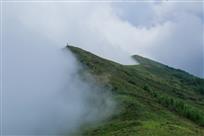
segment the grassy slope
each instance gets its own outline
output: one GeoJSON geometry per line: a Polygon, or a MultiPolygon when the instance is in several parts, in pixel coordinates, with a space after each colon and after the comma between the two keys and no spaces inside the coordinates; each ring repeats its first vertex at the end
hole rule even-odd
{"type": "Polygon", "coordinates": [[[174,69],[164,65],[136,55],[134,57],[141,65],[137,65],[125,66],[99,57],[86,51],[82,50],[78,48],[69,46],[68,48],[74,53],[80,62],[84,65],[86,70],[96,76],[105,77],[100,79],[102,83],[104,79],[109,79],[107,84],[111,86],[115,98],[118,102],[119,114],[113,116],[113,117],[97,126],[89,127],[83,130],[82,135],[89,136],[131,136],[135,135],[144,136],[179,136],[183,135],[188,136],[204,136],[204,129],[200,122],[193,120],[175,108],[160,101],[160,96],[164,96],[188,105],[197,111],[198,110],[201,116],[204,115],[204,96],[203,94],[204,80],[195,77],[183,71],[174,69]]]}

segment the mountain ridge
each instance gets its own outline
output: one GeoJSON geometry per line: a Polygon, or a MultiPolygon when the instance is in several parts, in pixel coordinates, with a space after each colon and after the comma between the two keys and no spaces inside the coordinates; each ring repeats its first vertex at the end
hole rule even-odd
{"type": "Polygon", "coordinates": [[[141,64],[137,65],[122,65],[117,63],[97,56],[89,52],[73,46],[66,46],[75,55],[77,59],[84,67],[84,72],[89,72],[93,75],[103,76],[104,75],[108,75],[109,81],[107,85],[111,86],[111,91],[116,95],[113,97],[119,101],[121,109],[120,114],[114,116],[106,122],[101,124],[100,126],[88,128],[82,131],[82,135],[94,135],[98,136],[107,135],[124,135],[131,136],[137,134],[142,136],[149,135],[161,136],[166,135],[166,136],[175,135],[203,136],[204,134],[203,128],[204,124],[204,80],[189,74],[184,71],[172,68],[166,65],[151,60],[138,55],[132,56],[141,64]]]}

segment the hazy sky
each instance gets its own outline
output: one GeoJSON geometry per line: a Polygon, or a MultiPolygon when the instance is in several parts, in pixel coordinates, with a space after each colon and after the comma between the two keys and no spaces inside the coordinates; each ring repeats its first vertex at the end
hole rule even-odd
{"type": "MultiPolygon", "coordinates": [[[[91,51],[103,57],[125,64],[131,64],[134,62],[128,58],[128,55],[137,54],[145,56],[177,68],[183,69],[195,75],[204,76],[204,67],[203,20],[203,2],[157,2],[115,3],[74,3],[4,3],[3,12],[5,27],[8,23],[12,25],[8,29],[16,28],[20,25],[31,33],[34,37],[37,35],[48,42],[47,44],[51,43],[61,47],[65,45],[67,41],[71,44],[91,51]]],[[[28,34],[25,32],[20,32],[21,37],[28,34]]],[[[30,38],[30,42],[37,42],[35,39],[35,41],[30,38]]]]}

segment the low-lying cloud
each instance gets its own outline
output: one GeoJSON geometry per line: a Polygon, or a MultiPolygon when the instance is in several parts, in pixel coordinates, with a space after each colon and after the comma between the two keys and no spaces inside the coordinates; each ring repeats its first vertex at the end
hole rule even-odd
{"type": "MultiPolygon", "coordinates": [[[[67,48],[64,48],[66,43],[61,44],[55,41],[55,39],[45,38],[44,31],[29,29],[25,25],[25,24],[15,18],[11,12],[5,12],[7,13],[4,30],[3,41],[3,74],[2,111],[3,121],[2,119],[3,130],[1,130],[4,135],[51,135],[72,134],[82,126],[88,124],[97,123],[106,119],[112,115],[116,104],[111,95],[109,88],[105,88],[103,85],[95,83],[91,75],[86,75],[82,76],[87,80],[82,80],[82,79],[78,72],[83,69],[83,68],[67,48]]],[[[10,11],[9,7],[6,11],[10,11]]]]}
{"type": "Polygon", "coordinates": [[[5,55],[7,61],[4,61],[4,66],[5,72],[3,77],[4,81],[3,96],[3,135],[54,135],[69,134],[75,132],[75,130],[86,124],[95,123],[103,120],[112,115],[115,105],[115,101],[112,99],[111,94],[108,88],[104,88],[103,85],[97,85],[93,81],[92,76],[85,76],[86,81],[82,80],[78,73],[82,68],[71,54],[68,49],[63,49],[54,47],[50,47],[46,45],[38,45],[26,48],[20,45],[13,47],[9,43],[7,49],[14,50],[5,55]]]}

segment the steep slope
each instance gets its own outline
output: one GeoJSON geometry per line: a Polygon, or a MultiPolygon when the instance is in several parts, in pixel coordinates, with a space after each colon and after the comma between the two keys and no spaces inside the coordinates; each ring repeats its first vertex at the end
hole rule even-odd
{"type": "Polygon", "coordinates": [[[80,135],[89,136],[133,136],[137,135],[142,136],[179,136],[183,135],[188,136],[204,136],[204,80],[191,75],[181,70],[175,69],[151,60],[137,55],[133,56],[140,64],[138,65],[122,65],[99,57],[82,49],[71,46],[67,46],[73,53],[84,67],[84,72],[89,72],[97,78],[98,76],[99,81],[106,84],[110,87],[115,99],[118,103],[117,107],[118,107],[115,115],[106,121],[96,126],[91,126],[83,129],[80,135]]]}

